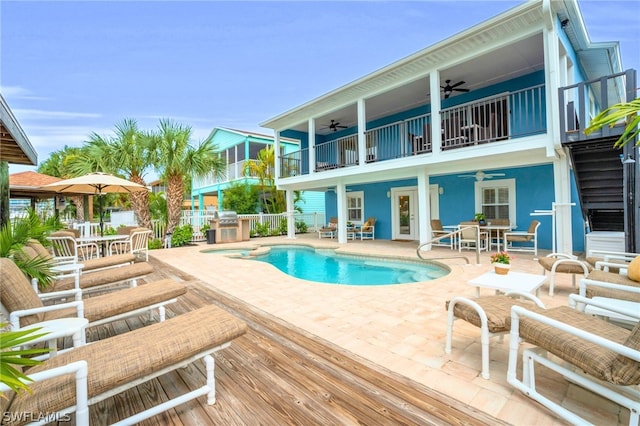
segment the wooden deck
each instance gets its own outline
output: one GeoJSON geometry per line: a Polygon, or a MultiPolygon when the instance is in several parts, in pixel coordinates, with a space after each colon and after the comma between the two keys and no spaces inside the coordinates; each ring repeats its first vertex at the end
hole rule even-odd
{"type": "MultiPolygon", "coordinates": [[[[492,424],[507,424],[502,421],[357,356],[236,299],[213,289],[183,272],[152,259],[156,271],[147,281],[169,278],[187,282],[190,291],[167,309],[168,318],[210,304],[215,304],[235,314],[249,325],[248,333],[232,342],[230,347],[217,353],[215,366],[217,401],[215,405],[207,406],[204,396],[145,421],[144,425],[244,425],[249,424],[272,425],[327,425],[346,424],[391,425],[492,424]]],[[[172,372],[91,407],[91,425],[110,424],[180,392],[202,386],[204,382],[204,364],[197,362],[189,367],[172,372]]],[[[149,320],[145,316],[90,329],[86,338],[92,341],[141,327],[149,320]]]]}

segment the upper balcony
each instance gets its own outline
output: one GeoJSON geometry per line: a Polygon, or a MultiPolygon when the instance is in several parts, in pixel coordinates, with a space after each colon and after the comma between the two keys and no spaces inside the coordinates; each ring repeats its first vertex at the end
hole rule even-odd
{"type": "MultiPolygon", "coordinates": [[[[378,125],[372,122],[364,132],[365,165],[378,162],[433,153],[434,148],[432,126],[440,129],[439,151],[443,151],[512,140],[546,132],[546,122],[545,87],[543,83],[459,104],[442,109],[435,120],[430,112],[412,115],[378,125]]],[[[281,156],[280,178],[284,178],[309,174],[311,170],[319,172],[340,168],[358,166],[360,162],[360,151],[358,141],[358,126],[337,131],[322,140],[317,141],[313,148],[315,161],[310,165],[309,147],[281,156]]]]}

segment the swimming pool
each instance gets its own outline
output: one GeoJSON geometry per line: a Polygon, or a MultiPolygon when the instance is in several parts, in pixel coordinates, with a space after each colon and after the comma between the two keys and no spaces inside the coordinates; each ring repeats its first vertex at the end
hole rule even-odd
{"type": "Polygon", "coordinates": [[[331,284],[358,285],[380,285],[399,284],[433,280],[448,274],[449,270],[434,264],[359,256],[354,256],[338,254],[333,250],[327,249],[317,249],[301,246],[272,246],[266,253],[255,256],[246,256],[242,258],[270,263],[286,274],[302,279],[331,284]]]}

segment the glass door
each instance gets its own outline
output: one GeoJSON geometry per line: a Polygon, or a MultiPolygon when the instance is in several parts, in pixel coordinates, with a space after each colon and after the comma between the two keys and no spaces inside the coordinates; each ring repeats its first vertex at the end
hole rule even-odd
{"type": "Polygon", "coordinates": [[[394,191],[393,200],[394,198],[393,225],[393,229],[394,239],[405,240],[414,240],[417,238],[416,219],[415,211],[416,191],[394,191]]]}

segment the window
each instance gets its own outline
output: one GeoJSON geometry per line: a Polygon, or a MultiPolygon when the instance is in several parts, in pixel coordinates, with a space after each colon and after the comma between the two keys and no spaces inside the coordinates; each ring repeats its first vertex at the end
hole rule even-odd
{"type": "Polygon", "coordinates": [[[357,192],[351,192],[347,193],[347,215],[348,221],[353,222],[362,223],[364,215],[363,214],[364,209],[363,206],[363,194],[362,190],[357,192]]]}
{"type": "Polygon", "coordinates": [[[475,183],[475,196],[476,212],[483,212],[487,218],[502,219],[509,219],[511,224],[515,224],[516,201],[515,192],[515,179],[501,179],[497,180],[481,181],[475,183]]]}

